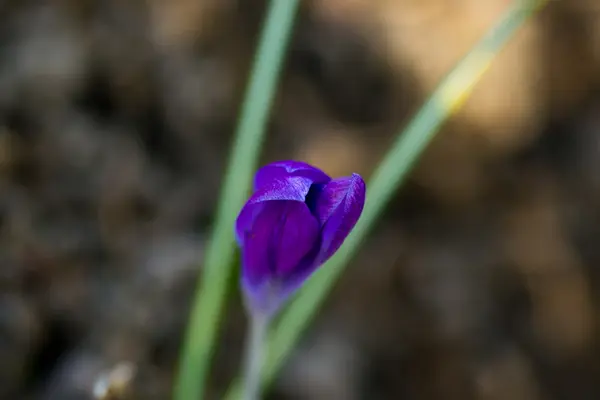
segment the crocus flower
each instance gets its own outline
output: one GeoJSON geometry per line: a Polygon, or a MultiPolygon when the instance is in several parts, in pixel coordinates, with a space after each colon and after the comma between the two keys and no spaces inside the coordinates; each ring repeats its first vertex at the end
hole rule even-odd
{"type": "Polygon", "coordinates": [[[365,184],[360,175],[333,179],[322,171],[306,163],[295,161],[281,161],[261,167],[255,175],[254,192],[241,211],[236,222],[236,234],[242,255],[242,286],[248,307],[254,311],[269,315],[275,312],[302,284],[313,272],[336,252],[355,225],[362,212],[365,199],[365,184]]]}

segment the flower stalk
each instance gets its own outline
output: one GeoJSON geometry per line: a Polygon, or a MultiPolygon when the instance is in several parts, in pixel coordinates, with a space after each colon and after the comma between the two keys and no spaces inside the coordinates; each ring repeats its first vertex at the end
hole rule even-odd
{"type": "Polygon", "coordinates": [[[271,318],[264,314],[256,313],[249,313],[249,327],[247,336],[246,351],[246,357],[244,371],[244,386],[243,391],[244,395],[243,400],[259,400],[261,397],[261,372],[265,357],[265,346],[269,324],[271,318]]]}

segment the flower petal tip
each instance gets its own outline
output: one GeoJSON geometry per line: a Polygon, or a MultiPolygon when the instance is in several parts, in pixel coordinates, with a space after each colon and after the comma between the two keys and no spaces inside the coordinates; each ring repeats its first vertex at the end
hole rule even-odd
{"type": "Polygon", "coordinates": [[[254,184],[255,189],[258,189],[267,185],[274,181],[291,177],[303,177],[309,179],[313,183],[328,183],[331,179],[326,173],[319,169],[304,162],[289,160],[283,160],[268,164],[260,168],[255,175],[254,184]]]}

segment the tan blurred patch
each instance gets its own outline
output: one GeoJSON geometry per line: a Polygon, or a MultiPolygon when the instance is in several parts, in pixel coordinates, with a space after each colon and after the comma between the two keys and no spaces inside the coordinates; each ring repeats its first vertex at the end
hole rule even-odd
{"type": "Polygon", "coordinates": [[[516,350],[508,350],[499,355],[479,369],[475,377],[477,384],[478,399],[483,400],[503,400],[509,398],[513,400],[533,400],[540,399],[539,389],[536,383],[531,366],[525,356],[516,350]]]}
{"type": "Polygon", "coordinates": [[[168,46],[186,46],[190,45],[195,41],[215,31],[220,31],[223,27],[219,26],[219,22],[222,22],[222,17],[229,12],[232,5],[232,1],[212,0],[206,1],[184,0],[154,0],[150,3],[156,34],[156,38],[160,44],[168,46]]]}
{"type": "Polygon", "coordinates": [[[446,131],[444,135],[438,135],[420,158],[412,175],[417,183],[424,188],[437,200],[439,204],[450,208],[459,207],[468,207],[481,199],[490,184],[489,177],[482,165],[488,156],[486,147],[476,138],[467,136],[458,132],[460,124],[452,122],[452,127],[446,131]]]}
{"type": "Polygon", "coordinates": [[[559,276],[545,279],[540,277],[529,277],[528,281],[534,309],[533,320],[533,328],[541,343],[558,356],[574,355],[579,356],[585,352],[591,344],[593,332],[593,310],[589,286],[581,270],[575,270],[569,273],[559,276]]]}
{"type": "Polygon", "coordinates": [[[353,135],[348,133],[343,127],[337,128],[331,127],[329,131],[322,132],[319,136],[308,140],[298,152],[298,158],[312,164],[317,165],[332,176],[342,176],[361,171],[365,161],[363,149],[357,141],[352,139],[353,135]]]}
{"type": "Polygon", "coordinates": [[[564,236],[560,215],[560,201],[557,197],[556,189],[547,184],[532,184],[523,202],[515,207],[506,220],[505,247],[508,257],[524,280],[530,293],[532,305],[532,330],[549,352],[559,357],[569,354],[582,354],[591,344],[593,333],[593,308],[591,290],[585,276],[578,255],[564,236]]]}
{"type": "Polygon", "coordinates": [[[0,176],[1,176],[10,171],[15,165],[18,162],[21,151],[20,144],[13,135],[7,127],[0,126],[0,176]]]}

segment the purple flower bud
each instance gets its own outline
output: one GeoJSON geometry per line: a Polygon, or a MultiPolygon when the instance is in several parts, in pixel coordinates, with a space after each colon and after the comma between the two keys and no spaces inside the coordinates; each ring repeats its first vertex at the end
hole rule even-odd
{"type": "Polygon", "coordinates": [[[281,161],[262,167],[255,175],[255,191],[240,212],[236,224],[236,234],[242,255],[242,286],[248,305],[252,310],[268,314],[274,313],[284,302],[313,272],[336,252],[355,225],[361,215],[365,199],[365,183],[358,174],[342,178],[332,179],[322,171],[305,163],[294,161],[281,161]]]}

